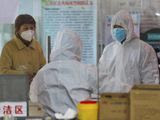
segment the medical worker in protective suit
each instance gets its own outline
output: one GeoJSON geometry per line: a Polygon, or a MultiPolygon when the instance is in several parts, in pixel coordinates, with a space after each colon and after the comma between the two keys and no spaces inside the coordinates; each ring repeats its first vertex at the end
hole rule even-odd
{"type": "Polygon", "coordinates": [[[114,40],[113,42],[106,46],[100,59],[99,64],[99,75],[100,83],[99,81],[100,92],[129,92],[131,88],[134,84],[158,84],[159,82],[159,75],[158,64],[156,54],[153,48],[149,45],[141,40],[136,36],[134,32],[134,28],[132,18],[128,12],[124,10],[120,10],[113,18],[111,24],[111,33],[114,40]]]}
{"type": "Polygon", "coordinates": [[[70,108],[70,111],[72,115],[74,110],[76,116],[76,106],[78,102],[88,99],[96,88],[96,68],[93,66],[88,66],[82,63],[81,62],[81,58],[82,44],[79,36],[74,32],[68,29],[65,29],[59,32],[58,31],[57,37],[55,41],[55,45],[52,51],[51,50],[50,60],[51,62],[43,67],[38,73],[33,80],[32,84],[31,82],[30,95],[31,101],[35,102],[39,101],[38,102],[42,104],[47,114],[53,117],[61,116],[65,114],[65,117],[67,117],[67,112],[70,108]],[[54,114],[56,113],[62,113],[62,115],[54,114]]]}

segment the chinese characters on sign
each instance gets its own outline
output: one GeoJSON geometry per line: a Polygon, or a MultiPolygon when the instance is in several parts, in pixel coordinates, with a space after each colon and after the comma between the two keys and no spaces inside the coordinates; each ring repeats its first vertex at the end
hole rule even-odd
{"type": "Polygon", "coordinates": [[[27,103],[25,102],[1,102],[0,105],[0,117],[3,117],[5,115],[11,115],[17,117],[23,117],[27,116],[27,103]]]}

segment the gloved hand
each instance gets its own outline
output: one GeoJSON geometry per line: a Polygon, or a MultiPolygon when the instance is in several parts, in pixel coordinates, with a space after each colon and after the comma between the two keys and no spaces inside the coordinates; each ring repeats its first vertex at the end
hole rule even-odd
{"type": "Polygon", "coordinates": [[[66,120],[70,120],[75,118],[77,114],[78,113],[74,110],[70,108],[65,112],[65,114],[64,115],[60,113],[55,113],[55,115],[56,119],[62,120],[60,119],[66,120]]]}

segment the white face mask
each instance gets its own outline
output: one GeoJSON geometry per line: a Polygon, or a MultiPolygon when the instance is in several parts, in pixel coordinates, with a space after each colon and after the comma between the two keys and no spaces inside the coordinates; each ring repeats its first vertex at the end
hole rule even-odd
{"type": "Polygon", "coordinates": [[[33,39],[34,35],[34,31],[32,30],[29,30],[25,31],[21,33],[21,37],[25,40],[30,41],[33,39]]]}

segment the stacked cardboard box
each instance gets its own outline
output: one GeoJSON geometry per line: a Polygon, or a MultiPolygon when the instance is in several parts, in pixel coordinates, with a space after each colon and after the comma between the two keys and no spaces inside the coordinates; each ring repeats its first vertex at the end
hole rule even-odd
{"type": "Polygon", "coordinates": [[[160,85],[138,85],[134,86],[130,93],[131,94],[119,93],[107,93],[101,94],[101,96],[99,102],[99,120],[160,120],[160,85]]]}
{"type": "Polygon", "coordinates": [[[29,116],[32,117],[44,117],[44,113],[45,114],[43,109],[41,105],[37,103],[35,103],[29,102],[29,116]]]}
{"type": "Polygon", "coordinates": [[[99,119],[97,120],[129,120],[129,95],[125,93],[103,93],[105,94],[101,94],[101,97],[99,103],[99,119]]]}
{"type": "Polygon", "coordinates": [[[140,86],[136,86],[131,90],[130,95],[130,100],[131,104],[130,106],[131,110],[130,115],[130,120],[160,120],[160,85],[138,85],[140,86]]]}

